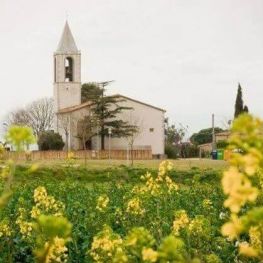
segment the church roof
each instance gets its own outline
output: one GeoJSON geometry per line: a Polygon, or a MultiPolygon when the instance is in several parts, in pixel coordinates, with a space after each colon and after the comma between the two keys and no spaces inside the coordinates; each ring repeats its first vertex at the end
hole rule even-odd
{"type": "MultiPolygon", "coordinates": [[[[61,109],[57,112],[59,114],[68,113],[76,111],[86,107],[89,107],[93,104],[89,101],[81,104],[65,108],[61,109]]],[[[139,101],[123,95],[119,94],[114,94],[116,95],[111,95],[113,96],[125,99],[125,100],[129,100],[143,105],[160,111],[165,112],[167,111],[163,109],[146,103],[139,101]]]]}
{"type": "Polygon", "coordinates": [[[166,110],[152,105],[147,103],[145,103],[141,101],[125,96],[120,94],[117,94],[113,96],[124,98],[122,99],[124,99],[132,101],[148,107],[164,112],[166,112],[166,110]]]}
{"type": "Polygon", "coordinates": [[[74,53],[79,52],[72,34],[67,21],[64,27],[63,33],[58,46],[56,52],[61,53],[74,53]]]}

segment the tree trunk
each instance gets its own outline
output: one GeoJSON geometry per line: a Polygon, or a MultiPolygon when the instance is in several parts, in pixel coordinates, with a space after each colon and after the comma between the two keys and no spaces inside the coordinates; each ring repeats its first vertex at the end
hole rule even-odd
{"type": "Polygon", "coordinates": [[[68,153],[69,149],[69,136],[67,131],[66,133],[66,150],[68,153]]]}
{"type": "Polygon", "coordinates": [[[131,166],[133,166],[134,162],[133,149],[133,142],[131,145],[131,166]]]}
{"type": "Polygon", "coordinates": [[[105,150],[105,138],[104,129],[104,125],[102,125],[101,128],[101,133],[100,131],[101,135],[101,150],[105,150]]]}

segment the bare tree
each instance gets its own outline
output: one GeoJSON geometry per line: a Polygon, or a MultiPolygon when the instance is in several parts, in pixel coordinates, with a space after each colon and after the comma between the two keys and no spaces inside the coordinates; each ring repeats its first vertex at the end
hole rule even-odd
{"type": "Polygon", "coordinates": [[[134,144],[137,138],[139,137],[143,130],[143,122],[139,117],[134,114],[133,110],[129,112],[127,117],[129,125],[132,127],[126,137],[126,139],[128,143],[129,148],[131,152],[131,165],[133,165],[134,161],[134,153],[133,155],[134,148],[134,144]]]}
{"type": "Polygon", "coordinates": [[[48,130],[50,130],[53,126],[54,112],[54,108],[53,99],[51,98],[41,98],[43,99],[36,100],[29,104],[24,108],[19,109],[9,113],[8,120],[9,125],[24,125],[28,126],[32,128],[35,135],[37,136],[42,132],[48,130]]]}
{"type": "Polygon", "coordinates": [[[67,152],[69,149],[69,138],[71,126],[71,115],[67,113],[63,113],[65,114],[59,114],[57,115],[58,123],[59,128],[60,128],[64,131],[65,137],[65,147],[67,152]]]}
{"type": "Polygon", "coordinates": [[[96,133],[94,130],[97,124],[97,119],[93,116],[91,114],[86,116],[85,116],[80,120],[78,121],[77,128],[77,133],[76,137],[80,139],[82,143],[84,151],[85,149],[86,151],[86,142],[92,138],[96,133]]]}

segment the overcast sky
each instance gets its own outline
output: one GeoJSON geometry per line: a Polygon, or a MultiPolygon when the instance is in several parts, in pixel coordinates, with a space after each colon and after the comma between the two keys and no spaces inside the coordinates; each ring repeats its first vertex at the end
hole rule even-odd
{"type": "Polygon", "coordinates": [[[0,0],[0,39],[1,59],[0,68],[1,96],[0,119],[12,108],[22,106],[31,101],[44,96],[52,96],[53,88],[53,54],[58,44],[68,13],[68,20],[77,45],[82,54],[82,82],[95,81],[116,80],[109,88],[111,93],[119,93],[167,109],[167,115],[177,126],[181,123],[190,127],[189,133],[211,126],[211,114],[215,112],[216,124],[220,125],[226,120],[232,118],[238,82],[242,84],[245,102],[252,113],[263,117],[263,0],[257,0],[70,0],[0,0]]]}

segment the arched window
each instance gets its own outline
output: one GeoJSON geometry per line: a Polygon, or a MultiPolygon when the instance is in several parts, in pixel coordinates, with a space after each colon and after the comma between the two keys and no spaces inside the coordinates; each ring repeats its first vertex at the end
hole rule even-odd
{"type": "Polygon", "coordinates": [[[72,82],[73,80],[73,73],[74,75],[73,66],[73,59],[71,57],[67,57],[65,60],[65,82],[72,82]]]}

